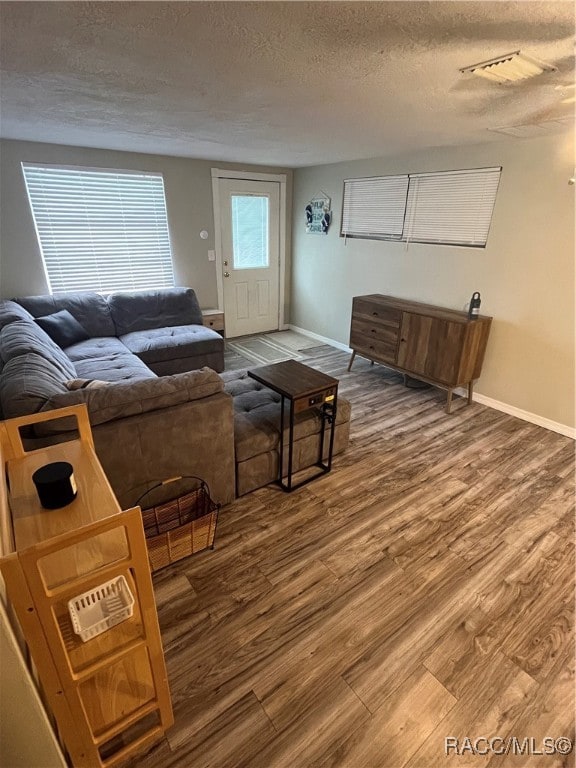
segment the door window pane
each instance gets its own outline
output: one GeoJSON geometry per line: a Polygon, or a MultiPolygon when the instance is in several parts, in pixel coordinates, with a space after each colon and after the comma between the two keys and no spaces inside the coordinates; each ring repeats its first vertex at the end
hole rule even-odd
{"type": "Polygon", "coordinates": [[[252,195],[231,195],[232,214],[233,269],[249,269],[269,267],[269,234],[268,230],[269,212],[269,204],[268,197],[252,195]]]}

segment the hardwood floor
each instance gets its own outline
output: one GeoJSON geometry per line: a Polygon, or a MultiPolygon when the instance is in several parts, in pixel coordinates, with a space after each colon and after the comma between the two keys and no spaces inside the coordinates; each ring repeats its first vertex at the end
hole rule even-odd
{"type": "Polygon", "coordinates": [[[176,721],[167,738],[137,764],[151,768],[310,768],[436,768],[440,766],[574,766],[574,754],[527,754],[543,750],[543,738],[574,737],[574,441],[478,404],[445,415],[443,391],[406,389],[400,376],[358,358],[351,373],[346,373],[348,355],[328,347],[306,350],[311,365],[341,380],[340,391],[352,401],[351,443],[346,453],[335,458],[333,472],[288,495],[271,486],[243,497],[221,511],[214,551],[205,551],[158,573],[154,579],[176,721]],[[471,740],[516,737],[525,754],[445,754],[446,737],[471,740]]]}

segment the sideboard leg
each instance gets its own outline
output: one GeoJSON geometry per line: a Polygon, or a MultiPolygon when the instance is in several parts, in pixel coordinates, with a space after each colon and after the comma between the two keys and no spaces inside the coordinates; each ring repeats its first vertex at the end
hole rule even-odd
{"type": "Polygon", "coordinates": [[[468,385],[468,405],[471,405],[473,401],[473,381],[470,381],[468,385]]]}
{"type": "Polygon", "coordinates": [[[452,388],[449,388],[447,392],[447,394],[446,413],[449,414],[451,413],[452,400],[453,390],[452,388]]]}
{"type": "Polygon", "coordinates": [[[356,352],[357,351],[353,350],[352,353],[348,366],[347,370],[350,371],[351,369],[351,367],[355,358],[356,352]]]}

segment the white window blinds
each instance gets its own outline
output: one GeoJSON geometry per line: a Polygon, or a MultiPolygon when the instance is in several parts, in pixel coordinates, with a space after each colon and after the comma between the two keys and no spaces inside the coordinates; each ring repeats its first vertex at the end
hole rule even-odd
{"type": "Polygon", "coordinates": [[[501,168],[485,168],[471,170],[411,175],[408,194],[406,220],[403,239],[410,241],[470,246],[484,246],[487,240],[500,176],[501,168]]]}
{"type": "Polygon", "coordinates": [[[486,245],[501,172],[501,167],[454,171],[344,180],[341,235],[349,237],[411,241],[427,243],[482,247],[486,245]]]}
{"type": "Polygon", "coordinates": [[[408,175],[392,176],[354,179],[344,180],[344,190],[341,234],[345,236],[354,236],[375,239],[381,238],[392,239],[401,239],[403,230],[408,184],[408,175]]]}
{"type": "Polygon", "coordinates": [[[88,290],[103,292],[174,286],[173,270],[162,175],[152,173],[76,168],[23,164],[23,170],[40,246],[52,292],[66,292],[88,290]]]}

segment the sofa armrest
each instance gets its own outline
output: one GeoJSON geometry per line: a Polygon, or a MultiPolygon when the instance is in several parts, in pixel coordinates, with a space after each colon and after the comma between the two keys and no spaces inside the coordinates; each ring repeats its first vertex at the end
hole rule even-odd
{"type": "Polygon", "coordinates": [[[223,391],[201,400],[194,400],[169,408],[100,424],[92,429],[97,454],[121,506],[125,508],[135,505],[143,493],[158,482],[172,477],[193,475],[202,478],[208,485],[212,499],[224,505],[233,500],[235,495],[234,434],[233,402],[231,396],[223,391]]]}
{"type": "MultiPolygon", "coordinates": [[[[168,408],[192,401],[204,398],[223,391],[223,383],[217,373],[207,367],[185,373],[151,379],[146,379],[130,382],[116,382],[102,387],[81,389],[53,396],[43,405],[42,411],[85,403],[88,409],[90,422],[92,426],[149,412],[168,408]]],[[[35,430],[37,437],[75,430],[76,426],[72,420],[61,420],[38,425],[35,430]]]]}

